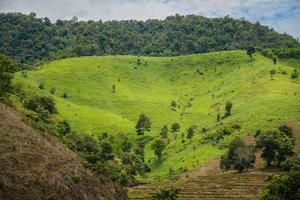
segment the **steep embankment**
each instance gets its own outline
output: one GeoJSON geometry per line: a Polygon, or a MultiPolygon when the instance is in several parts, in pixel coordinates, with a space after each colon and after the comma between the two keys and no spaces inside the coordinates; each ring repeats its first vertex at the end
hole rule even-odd
{"type": "Polygon", "coordinates": [[[116,186],[108,179],[104,176],[98,177],[82,167],[82,160],[53,138],[30,127],[23,122],[23,118],[10,109],[0,103],[0,199],[7,200],[44,199],[51,200],[64,199],[68,200],[75,199],[87,200],[114,199],[125,199],[122,190],[116,186]]]}
{"type": "Polygon", "coordinates": [[[300,61],[278,60],[276,65],[269,59],[257,54],[253,55],[255,60],[251,60],[245,51],[226,51],[205,54],[162,58],[156,57],[118,56],[84,57],[59,60],[42,65],[37,69],[21,74],[17,74],[17,80],[23,87],[45,95],[51,95],[50,90],[55,91],[53,95],[57,104],[59,115],[69,122],[73,131],[88,133],[98,135],[104,132],[116,136],[122,132],[132,138],[136,137],[134,128],[139,115],[143,113],[149,116],[152,122],[151,131],[144,134],[150,138],[158,138],[162,126],[167,125],[170,131],[172,122],[180,122],[181,130],[174,134],[169,131],[168,147],[164,150],[162,161],[158,163],[151,147],[151,140],[145,147],[145,160],[153,170],[147,175],[151,178],[166,178],[171,167],[176,174],[203,165],[209,161],[217,158],[224,152],[224,148],[232,138],[238,135],[254,134],[257,129],[265,130],[277,128],[280,124],[291,121],[300,120],[300,87],[299,80],[293,80],[289,77],[294,69],[300,69],[300,61]],[[222,119],[225,104],[229,101],[233,102],[232,115],[217,122],[218,113],[222,119]],[[186,131],[191,126],[197,127],[194,136],[191,141],[186,138],[186,131]],[[172,100],[176,101],[177,107],[173,110],[170,105],[172,100]],[[65,92],[67,97],[63,98],[65,92]]]}

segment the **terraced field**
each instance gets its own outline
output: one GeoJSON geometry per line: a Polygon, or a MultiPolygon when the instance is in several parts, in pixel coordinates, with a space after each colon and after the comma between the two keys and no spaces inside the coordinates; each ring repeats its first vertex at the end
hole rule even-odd
{"type": "Polygon", "coordinates": [[[181,189],[179,195],[179,200],[204,200],[227,199],[236,200],[240,199],[251,200],[256,199],[257,196],[261,188],[265,185],[268,178],[273,173],[255,172],[245,173],[240,174],[236,173],[230,173],[215,175],[211,175],[201,176],[190,178],[182,179],[174,181],[166,181],[162,183],[154,183],[147,185],[143,185],[132,188],[129,189],[129,199],[134,200],[144,200],[151,199],[151,195],[162,187],[174,186],[181,189]]]}

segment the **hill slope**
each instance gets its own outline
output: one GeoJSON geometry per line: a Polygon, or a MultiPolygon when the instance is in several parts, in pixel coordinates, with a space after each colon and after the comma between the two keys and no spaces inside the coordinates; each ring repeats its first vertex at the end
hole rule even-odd
{"type": "Polygon", "coordinates": [[[244,174],[231,173],[215,175],[212,174],[208,176],[201,176],[190,178],[183,180],[179,180],[167,182],[143,185],[129,189],[129,199],[134,200],[146,200],[151,199],[151,195],[155,192],[159,191],[160,188],[173,186],[181,189],[179,193],[179,200],[212,200],[221,199],[240,200],[238,199],[252,200],[256,199],[259,192],[263,187],[266,183],[267,178],[272,174],[270,173],[250,172],[252,173],[242,173],[244,174]]]}
{"type": "Polygon", "coordinates": [[[134,127],[140,113],[144,113],[152,119],[152,129],[145,135],[151,138],[159,137],[160,128],[164,125],[170,127],[173,122],[180,122],[181,130],[175,135],[169,133],[169,143],[164,153],[162,162],[157,162],[150,147],[151,141],[146,147],[146,160],[151,165],[152,171],[148,176],[153,177],[166,177],[170,167],[177,173],[184,170],[194,168],[220,156],[231,139],[237,135],[254,134],[257,129],[272,129],[285,122],[300,119],[300,86],[299,81],[290,79],[291,70],[300,68],[299,60],[280,60],[275,66],[271,60],[258,54],[254,56],[255,60],[251,61],[244,51],[227,51],[197,55],[159,58],[153,57],[119,56],[89,57],[74,58],[55,61],[41,66],[35,70],[29,71],[25,77],[18,73],[17,78],[25,87],[45,95],[50,95],[49,91],[53,86],[56,90],[54,96],[56,100],[59,114],[69,122],[74,131],[98,135],[104,132],[117,136],[121,132],[132,138],[136,138],[134,127]],[[217,117],[219,113],[223,117],[225,104],[229,101],[233,103],[232,115],[218,122],[217,117]],[[186,139],[186,130],[191,126],[196,126],[195,136],[190,141],[186,139]],[[174,111],[170,105],[173,99],[178,105],[174,111]],[[277,72],[270,77],[270,72],[273,68],[277,72]],[[41,84],[45,85],[43,91],[37,87],[41,84]],[[228,130],[230,130],[227,135],[222,134],[228,130]],[[67,98],[62,97],[66,91],[67,98]]]}
{"type": "Polygon", "coordinates": [[[10,200],[23,199],[45,199],[49,200],[64,199],[68,200],[73,199],[89,200],[93,199],[97,200],[104,199],[124,199],[124,195],[120,188],[114,185],[110,180],[103,176],[99,178],[82,167],[82,160],[78,158],[75,154],[68,150],[64,146],[54,139],[44,134],[33,129],[24,123],[22,117],[17,114],[10,109],[5,107],[0,103],[0,199],[10,200]]]}

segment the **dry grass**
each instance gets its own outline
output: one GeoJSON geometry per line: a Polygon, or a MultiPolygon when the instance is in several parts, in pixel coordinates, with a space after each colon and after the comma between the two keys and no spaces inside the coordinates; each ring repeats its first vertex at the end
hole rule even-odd
{"type": "Polygon", "coordinates": [[[13,199],[31,200],[38,199],[56,200],[59,199],[82,199],[86,200],[99,199],[124,199],[124,195],[123,191],[104,176],[98,177],[82,167],[82,160],[76,155],[66,148],[59,142],[55,139],[28,126],[22,121],[22,117],[10,109],[0,103],[0,199],[6,200],[13,199]]]}

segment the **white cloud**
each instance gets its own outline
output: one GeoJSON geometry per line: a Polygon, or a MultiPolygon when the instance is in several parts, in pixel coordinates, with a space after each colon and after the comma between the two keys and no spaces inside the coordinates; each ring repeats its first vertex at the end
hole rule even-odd
{"type": "Polygon", "coordinates": [[[221,17],[227,15],[237,18],[244,17],[251,21],[259,21],[264,24],[274,27],[277,31],[290,33],[295,37],[300,37],[299,23],[300,17],[300,0],[12,0],[0,0],[0,12],[19,12],[26,13],[35,12],[40,17],[48,16],[51,20],[62,19],[70,19],[75,16],[82,20],[87,20],[89,19],[96,20],[100,19],[104,21],[111,20],[134,19],[145,20],[151,18],[163,19],[167,16],[177,13],[182,14],[197,14],[209,17],[221,17]]]}

